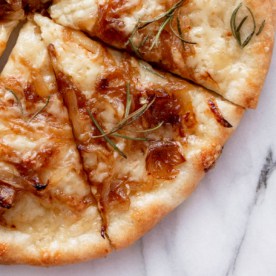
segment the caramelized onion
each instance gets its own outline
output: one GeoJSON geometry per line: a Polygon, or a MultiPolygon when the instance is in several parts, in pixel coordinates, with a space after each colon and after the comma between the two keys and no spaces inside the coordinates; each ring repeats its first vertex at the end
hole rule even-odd
{"type": "Polygon", "coordinates": [[[116,179],[111,182],[107,181],[103,184],[102,189],[101,197],[104,207],[105,210],[109,204],[110,203],[118,203],[120,204],[120,208],[126,210],[129,208],[130,204],[129,192],[129,187],[127,184],[126,180],[116,179]]]}
{"type": "Polygon", "coordinates": [[[175,97],[166,94],[162,96],[157,96],[155,101],[153,105],[151,107],[147,114],[148,119],[151,125],[155,125],[161,122],[168,123],[173,125],[179,123],[180,123],[180,115],[181,107],[178,101],[175,97]]]}
{"type": "Polygon", "coordinates": [[[22,4],[20,0],[11,1],[10,3],[5,2],[7,1],[1,0],[0,1],[0,19],[9,20],[20,20],[24,18],[24,11],[20,8],[22,8],[22,4]]]}
{"type": "Polygon", "coordinates": [[[15,196],[15,190],[11,187],[7,185],[3,184],[0,183],[0,207],[7,209],[10,209],[12,206],[14,202],[15,196]]]}
{"type": "Polygon", "coordinates": [[[214,115],[216,119],[219,124],[226,128],[232,128],[233,126],[225,119],[220,111],[216,102],[214,99],[209,99],[208,102],[209,107],[212,112],[214,115]]]}
{"type": "Polygon", "coordinates": [[[17,189],[29,189],[32,187],[32,183],[29,181],[20,176],[18,176],[6,170],[0,169],[0,182],[8,184],[13,187],[17,189]]]}
{"type": "Polygon", "coordinates": [[[126,180],[116,179],[116,180],[112,182],[111,186],[110,195],[109,194],[110,201],[115,201],[120,203],[124,208],[124,209],[128,209],[130,205],[130,200],[129,196],[130,190],[129,185],[127,185],[127,181],[126,180]]]}
{"type": "MultiPolygon", "coordinates": [[[[78,100],[77,95],[80,95],[81,93],[69,77],[59,71],[56,52],[54,45],[50,44],[48,47],[48,50],[51,60],[56,76],[57,81],[59,90],[62,95],[69,112],[69,116],[72,121],[74,133],[78,139],[81,139],[82,134],[86,132],[86,126],[81,117],[78,100]]],[[[85,105],[85,102],[82,102],[81,105],[85,105]]]]}
{"type": "Polygon", "coordinates": [[[148,174],[158,179],[171,179],[175,178],[179,171],[175,167],[185,162],[185,158],[180,151],[178,144],[176,142],[168,141],[160,141],[154,143],[150,145],[148,154],[146,160],[146,167],[148,174]]]}
{"type": "MultiPolygon", "coordinates": [[[[26,12],[42,12],[43,15],[51,4],[52,2],[52,0],[48,0],[44,1],[40,0],[23,0],[23,5],[26,12]]],[[[47,13],[46,14],[47,16],[47,13]]]]}
{"type": "Polygon", "coordinates": [[[106,42],[117,42],[118,44],[127,42],[127,38],[124,31],[124,27],[125,27],[124,23],[118,16],[119,13],[123,11],[127,13],[127,8],[124,7],[125,1],[121,1],[115,0],[117,1],[108,1],[108,4],[100,5],[99,6],[99,11],[98,9],[99,17],[97,24],[96,31],[96,32],[98,36],[106,42]]]}

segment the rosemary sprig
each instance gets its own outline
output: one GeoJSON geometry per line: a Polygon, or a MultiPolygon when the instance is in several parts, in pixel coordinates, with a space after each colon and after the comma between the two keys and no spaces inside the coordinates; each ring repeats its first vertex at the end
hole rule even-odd
{"type": "Polygon", "coordinates": [[[262,23],[257,33],[256,32],[256,21],[253,13],[250,8],[246,7],[249,13],[253,24],[253,28],[250,34],[242,41],[241,36],[241,30],[248,18],[248,16],[243,17],[243,18],[237,26],[236,20],[237,16],[237,15],[239,11],[242,6],[242,3],[240,3],[236,9],[233,12],[231,16],[230,23],[231,30],[234,37],[237,41],[240,47],[243,48],[249,44],[249,43],[255,34],[257,37],[262,31],[264,27],[265,23],[265,19],[262,23]]]}
{"type": "Polygon", "coordinates": [[[90,118],[93,122],[96,127],[103,136],[103,137],[108,144],[117,152],[123,157],[126,159],[127,159],[127,157],[124,152],[120,150],[114,142],[106,136],[104,130],[103,130],[98,122],[90,111],[90,110],[87,109],[88,114],[90,118]]]}
{"type": "Polygon", "coordinates": [[[149,104],[145,104],[137,110],[132,113],[125,118],[116,126],[109,132],[107,133],[102,133],[102,135],[94,136],[91,137],[93,138],[100,138],[111,135],[116,132],[122,129],[131,124],[142,116],[150,107],[154,102],[155,101],[155,97],[149,104]]]}
{"type": "MultiPolygon", "coordinates": [[[[129,115],[131,104],[130,82],[126,83],[126,91],[127,97],[125,115],[123,120],[119,123],[109,132],[105,132],[91,112],[91,111],[87,109],[87,112],[90,118],[98,130],[102,134],[97,136],[93,136],[90,138],[104,138],[107,143],[117,152],[123,157],[127,158],[126,154],[118,148],[114,142],[108,136],[116,137],[128,140],[139,141],[149,141],[149,139],[141,137],[133,137],[117,133],[120,130],[131,124],[142,116],[150,107],[154,102],[155,98],[149,103],[144,104],[144,105],[129,115]]],[[[135,132],[141,133],[145,133],[157,130],[159,128],[163,125],[163,121],[156,126],[150,129],[135,132]]]]}
{"type": "Polygon", "coordinates": [[[30,118],[28,122],[30,122],[34,119],[41,113],[46,109],[50,101],[51,96],[48,96],[47,100],[44,106],[41,108],[30,118]]]}
{"type": "Polygon", "coordinates": [[[19,107],[22,114],[23,116],[24,114],[24,112],[22,104],[20,100],[14,91],[10,90],[6,90],[9,92],[13,95],[16,100],[17,104],[19,107]]]}
{"type": "Polygon", "coordinates": [[[159,40],[162,33],[168,24],[170,24],[170,27],[174,35],[182,41],[182,43],[195,44],[197,44],[193,42],[187,41],[183,38],[182,31],[181,31],[179,18],[177,16],[178,22],[178,30],[179,34],[177,34],[175,30],[172,27],[172,23],[171,23],[177,10],[182,4],[185,0],[180,0],[169,9],[169,10],[162,14],[152,19],[144,21],[140,21],[140,19],[134,28],[129,38],[128,42],[136,55],[141,58],[140,48],[144,45],[149,38],[149,35],[146,35],[140,43],[139,45],[135,45],[133,39],[136,33],[140,30],[151,24],[160,20],[163,20],[158,30],[156,35],[154,36],[153,41],[149,49],[151,51],[154,47],[158,46],[159,40]]]}

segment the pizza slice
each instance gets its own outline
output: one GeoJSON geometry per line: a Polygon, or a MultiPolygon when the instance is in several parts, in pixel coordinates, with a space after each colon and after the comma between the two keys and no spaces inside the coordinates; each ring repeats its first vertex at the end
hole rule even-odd
{"type": "Polygon", "coordinates": [[[36,15],[34,20],[41,27],[41,34],[48,47],[58,84],[59,90],[68,109],[79,151],[95,197],[103,218],[103,229],[109,237],[115,249],[127,246],[139,238],[169,212],[183,201],[195,188],[198,182],[213,165],[220,154],[227,139],[236,128],[243,113],[243,109],[222,99],[204,89],[168,74],[155,70],[148,64],[126,54],[115,51],[89,39],[82,33],[56,24],[48,18],[36,15]]]}
{"type": "Polygon", "coordinates": [[[81,163],[74,139],[66,108],[64,107],[62,97],[57,91],[56,80],[50,62],[47,49],[40,36],[39,28],[29,21],[21,31],[16,45],[0,77],[0,226],[0,263],[25,263],[43,265],[70,263],[104,255],[110,251],[109,241],[101,236],[101,218],[81,163]]]}
{"type": "Polygon", "coordinates": [[[24,19],[24,12],[22,8],[22,4],[21,1],[12,1],[0,0],[0,56],[1,56],[6,47],[6,45],[11,33],[15,27],[16,27],[20,20],[24,19]]]}
{"type": "Polygon", "coordinates": [[[118,1],[106,0],[102,1],[92,0],[56,0],[50,10],[51,17],[60,24],[84,31],[92,37],[96,37],[113,46],[131,51],[140,58],[158,65],[165,69],[197,83],[220,94],[225,98],[241,106],[252,108],[256,107],[261,90],[267,73],[271,58],[274,34],[272,8],[271,0],[247,0],[241,1],[217,0],[207,1],[195,0],[191,1],[179,0],[158,0],[150,1],[144,0],[118,1]]]}

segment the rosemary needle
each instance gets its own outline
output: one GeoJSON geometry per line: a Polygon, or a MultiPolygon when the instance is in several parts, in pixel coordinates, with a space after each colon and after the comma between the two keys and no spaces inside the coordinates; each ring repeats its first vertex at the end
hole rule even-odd
{"type": "Polygon", "coordinates": [[[48,96],[47,100],[44,106],[40,109],[32,116],[28,122],[30,122],[34,119],[42,112],[46,109],[50,101],[51,96],[48,96]]]}
{"type": "Polygon", "coordinates": [[[23,107],[21,101],[20,100],[14,91],[10,90],[8,90],[14,97],[16,100],[17,104],[19,107],[22,114],[23,116],[24,112],[23,107]]]}
{"type": "Polygon", "coordinates": [[[170,22],[171,18],[172,17],[168,17],[161,25],[158,31],[156,36],[155,37],[151,46],[149,49],[150,51],[156,46],[157,46],[160,36],[167,24],[170,22]]]}
{"type": "Polygon", "coordinates": [[[170,22],[170,28],[174,35],[182,41],[183,47],[184,45],[184,43],[190,44],[194,44],[194,45],[198,43],[188,41],[184,39],[183,40],[183,36],[180,23],[179,17],[177,17],[177,25],[178,35],[176,32],[173,28],[172,23],[172,19],[170,22]]]}
{"type": "Polygon", "coordinates": [[[164,123],[163,121],[161,122],[156,126],[152,128],[144,130],[139,130],[135,132],[139,133],[143,133],[152,132],[160,128],[164,123]]]}
{"type": "Polygon", "coordinates": [[[256,36],[261,35],[259,34],[263,31],[265,24],[265,20],[263,20],[261,25],[257,33],[256,32],[256,36]]]}
{"type": "Polygon", "coordinates": [[[171,31],[172,31],[174,35],[182,41],[182,45],[184,46],[184,43],[192,44],[196,44],[197,43],[187,41],[183,39],[182,35],[182,31],[181,31],[179,18],[177,16],[178,31],[178,35],[174,29],[173,31],[172,25],[172,21],[177,10],[181,5],[184,1],[185,0],[180,0],[167,11],[156,17],[152,19],[143,21],[139,20],[135,27],[134,28],[129,38],[128,42],[136,55],[141,58],[141,54],[139,50],[146,42],[149,38],[148,34],[144,37],[138,46],[134,44],[133,38],[138,31],[144,28],[152,23],[157,22],[160,20],[163,20],[157,32],[149,49],[150,51],[155,47],[157,46],[161,35],[164,30],[169,23],[170,25],[171,31]]]}

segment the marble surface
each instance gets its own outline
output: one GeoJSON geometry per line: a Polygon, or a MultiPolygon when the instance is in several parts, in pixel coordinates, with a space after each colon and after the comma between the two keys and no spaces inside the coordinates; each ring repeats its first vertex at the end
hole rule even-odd
{"type": "Polygon", "coordinates": [[[46,268],[40,268],[24,266],[0,266],[0,276],[17,275],[52,275],[69,276],[73,275],[122,276],[137,275],[154,276],[172,275],[191,276],[276,276],[276,46],[273,60],[257,110],[247,112],[240,126],[225,148],[222,156],[213,170],[209,172],[194,194],[178,208],[164,219],[159,225],[134,245],[127,249],[112,254],[104,259],[96,260],[81,264],[62,267],[46,268]]]}

